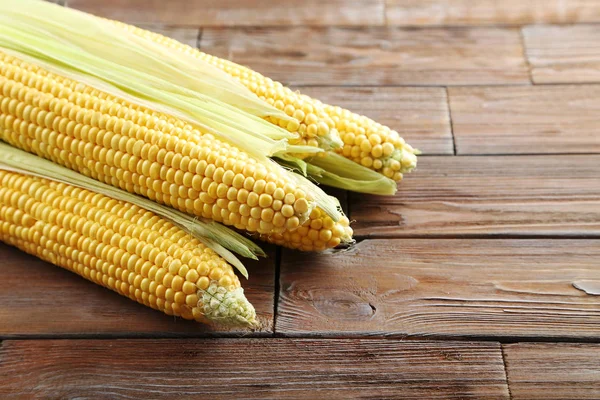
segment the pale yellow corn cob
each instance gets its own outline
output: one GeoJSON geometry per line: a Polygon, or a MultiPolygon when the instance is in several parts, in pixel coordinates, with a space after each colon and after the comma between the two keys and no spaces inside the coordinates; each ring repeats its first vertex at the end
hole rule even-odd
{"type": "Polygon", "coordinates": [[[202,322],[218,322],[224,324],[255,324],[255,310],[244,296],[240,283],[231,266],[215,253],[168,221],[135,205],[115,200],[103,195],[53,181],[0,170],[0,240],[47,261],[76,273],[83,277],[140,303],[168,314],[202,322]]]}
{"type": "Polygon", "coordinates": [[[295,119],[291,121],[282,120],[275,117],[266,117],[269,121],[293,133],[299,133],[298,139],[289,139],[290,144],[318,147],[328,150],[340,148],[343,144],[336,129],[334,120],[327,115],[322,107],[315,104],[308,98],[282,85],[251,70],[228,61],[208,55],[178,41],[159,34],[117,21],[110,21],[120,28],[163,45],[180,51],[208,62],[227,72],[247,87],[259,97],[295,119]]]}
{"type": "Polygon", "coordinates": [[[297,119],[298,123],[269,118],[270,121],[292,132],[301,134],[297,143],[335,151],[352,160],[366,167],[374,170],[398,182],[403,178],[403,173],[409,172],[416,167],[416,151],[395,131],[368,118],[341,108],[324,104],[318,100],[294,91],[246,67],[202,52],[168,37],[119,22],[113,21],[118,26],[130,32],[186,53],[214,65],[235,78],[260,98],[297,119]]]}
{"type": "MultiPolygon", "coordinates": [[[[146,109],[67,78],[54,75],[36,66],[0,52],[0,139],[20,148],[48,159],[101,181],[147,197],[185,212],[212,219],[247,231],[289,247],[310,251],[318,251],[351,241],[352,230],[346,217],[335,223],[324,213],[313,213],[315,202],[288,174],[266,162],[262,163],[236,148],[196,129],[176,118],[146,109]],[[300,226],[310,226],[314,219],[311,214],[321,221],[322,229],[332,232],[329,240],[307,240],[303,234],[301,240],[285,242],[274,235],[297,231],[300,226]]],[[[330,237],[326,232],[321,237],[330,237]]]]}

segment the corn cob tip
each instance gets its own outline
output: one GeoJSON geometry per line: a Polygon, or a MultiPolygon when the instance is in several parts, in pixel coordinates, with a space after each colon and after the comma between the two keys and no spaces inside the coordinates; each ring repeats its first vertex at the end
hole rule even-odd
{"type": "Polygon", "coordinates": [[[280,233],[275,233],[267,235],[263,234],[257,236],[261,239],[282,246],[303,251],[315,251],[319,252],[340,247],[345,247],[350,246],[355,242],[352,238],[353,232],[347,217],[343,216],[337,222],[332,220],[326,213],[317,207],[311,211],[310,216],[303,224],[292,231],[280,233]]]}
{"type": "Polygon", "coordinates": [[[239,326],[252,327],[257,325],[256,314],[255,310],[251,303],[247,300],[241,287],[231,290],[219,285],[217,281],[212,281],[208,288],[198,290],[198,297],[202,299],[204,313],[206,318],[214,323],[224,326],[239,326]]]}
{"type": "Polygon", "coordinates": [[[395,172],[395,162],[400,163],[400,174],[410,172],[416,168],[417,164],[417,155],[419,152],[406,143],[405,148],[396,148],[389,157],[388,159],[383,162],[384,166],[384,175],[393,178],[393,176],[389,176],[395,172]],[[388,172],[385,168],[392,169],[388,172]]]}

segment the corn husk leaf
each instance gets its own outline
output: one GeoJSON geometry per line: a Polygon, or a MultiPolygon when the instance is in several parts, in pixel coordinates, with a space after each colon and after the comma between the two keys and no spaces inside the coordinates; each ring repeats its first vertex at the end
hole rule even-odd
{"type": "Polygon", "coordinates": [[[280,164],[288,168],[293,171],[297,171],[304,176],[308,176],[308,172],[307,170],[308,166],[306,162],[302,159],[286,154],[278,154],[276,160],[280,164]]]}
{"type": "Polygon", "coordinates": [[[248,277],[248,271],[232,251],[242,256],[255,259],[259,256],[266,256],[263,250],[249,239],[218,223],[191,216],[157,203],[95,180],[49,161],[15,148],[0,141],[0,169],[29,175],[64,183],[105,195],[114,199],[131,203],[154,213],[168,220],[194,237],[210,248],[239,270],[243,276],[248,277]]]}
{"type": "Polygon", "coordinates": [[[335,153],[328,152],[326,156],[322,157],[313,157],[303,160],[289,156],[280,157],[286,165],[302,173],[315,181],[325,185],[361,193],[366,193],[380,195],[394,195],[397,190],[397,186],[396,182],[376,172],[335,153]]]}

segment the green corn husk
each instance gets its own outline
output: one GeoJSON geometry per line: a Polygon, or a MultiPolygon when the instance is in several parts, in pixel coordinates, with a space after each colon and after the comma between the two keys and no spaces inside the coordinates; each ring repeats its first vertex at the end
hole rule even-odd
{"type": "Polygon", "coordinates": [[[380,195],[394,195],[397,190],[397,186],[396,182],[376,172],[335,153],[327,152],[327,155],[323,157],[318,156],[309,158],[304,160],[286,155],[277,155],[281,158],[281,163],[322,184],[356,192],[380,195]]]}

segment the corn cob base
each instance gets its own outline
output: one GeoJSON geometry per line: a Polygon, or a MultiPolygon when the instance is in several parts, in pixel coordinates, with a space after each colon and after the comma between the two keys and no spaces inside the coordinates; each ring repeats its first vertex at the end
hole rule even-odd
{"type": "Polygon", "coordinates": [[[255,310],[244,296],[239,280],[229,264],[211,250],[169,222],[137,206],[61,183],[0,170],[0,240],[6,243],[70,271],[142,304],[171,315],[206,323],[217,322],[227,325],[253,325],[256,321],[255,310]]]}

